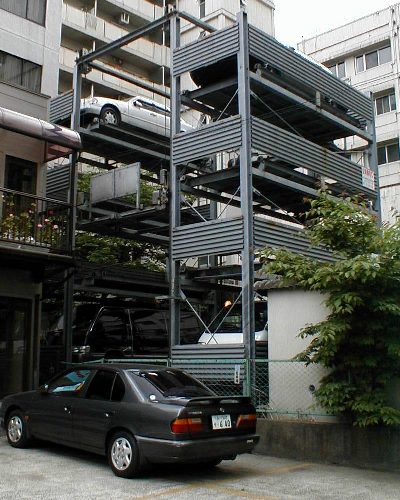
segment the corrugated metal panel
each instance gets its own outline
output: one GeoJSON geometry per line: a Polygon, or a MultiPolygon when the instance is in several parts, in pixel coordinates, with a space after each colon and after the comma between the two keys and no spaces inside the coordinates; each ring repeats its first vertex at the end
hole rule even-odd
{"type": "Polygon", "coordinates": [[[240,253],[243,248],[243,221],[241,217],[238,218],[214,220],[212,221],[181,226],[173,230],[173,241],[172,258],[176,260],[180,260],[192,257],[197,257],[205,255],[226,255],[240,253]]]}
{"type": "Polygon", "coordinates": [[[239,49],[239,32],[238,23],[228,28],[215,32],[201,40],[197,40],[182,47],[178,48],[173,51],[173,76],[177,76],[181,74],[198,68],[207,66],[237,53],[239,49]]]}
{"type": "Polygon", "coordinates": [[[309,239],[305,235],[303,229],[297,229],[293,226],[284,225],[273,221],[258,217],[254,217],[254,242],[255,248],[260,249],[266,247],[281,249],[287,249],[300,254],[323,261],[330,261],[335,260],[329,251],[319,247],[311,246],[309,239]]]}
{"type": "Polygon", "coordinates": [[[50,104],[49,121],[53,123],[57,123],[63,121],[67,119],[71,116],[73,108],[73,91],[71,90],[54,98],[50,100],[50,104]]]}
{"type": "Polygon", "coordinates": [[[178,135],[173,138],[172,153],[173,162],[175,165],[207,157],[221,151],[227,151],[237,149],[241,146],[241,120],[240,116],[234,116],[205,126],[196,131],[183,133],[178,135]]]}
{"type": "Polygon", "coordinates": [[[46,175],[46,196],[50,198],[57,199],[61,201],[68,201],[69,180],[70,172],[70,165],[64,165],[63,166],[55,167],[47,170],[46,175]]]}
{"type": "Polygon", "coordinates": [[[272,37],[252,26],[249,26],[249,48],[250,54],[278,69],[285,75],[289,76],[302,84],[319,91],[324,95],[333,99],[361,116],[369,120],[373,118],[372,102],[369,98],[352,87],[305,58],[280,43],[272,37]]]}
{"type": "Polygon", "coordinates": [[[335,180],[346,186],[354,189],[359,192],[363,192],[373,197],[376,197],[376,192],[368,188],[362,186],[362,168],[361,166],[326,149],[294,134],[283,130],[258,118],[252,117],[252,147],[260,152],[272,155],[279,159],[296,167],[301,167],[308,168],[319,174],[335,180]]]}
{"type": "Polygon", "coordinates": [[[245,368],[244,364],[245,356],[245,349],[243,344],[230,344],[228,345],[200,345],[174,346],[171,352],[172,366],[186,371],[201,380],[207,383],[214,381],[217,383],[226,382],[240,382],[239,388],[245,377],[245,368]]]}

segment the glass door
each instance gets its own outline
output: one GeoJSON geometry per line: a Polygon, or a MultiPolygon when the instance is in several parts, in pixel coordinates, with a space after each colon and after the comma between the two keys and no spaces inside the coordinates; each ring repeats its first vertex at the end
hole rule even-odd
{"type": "Polygon", "coordinates": [[[0,297],[0,398],[8,394],[24,390],[27,388],[27,384],[29,364],[29,353],[31,333],[31,320],[32,302],[27,299],[23,299],[8,297],[0,297]]]}

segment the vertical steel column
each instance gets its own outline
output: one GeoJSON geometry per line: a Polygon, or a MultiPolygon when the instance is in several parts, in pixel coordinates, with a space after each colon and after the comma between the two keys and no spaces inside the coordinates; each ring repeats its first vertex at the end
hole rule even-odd
{"type": "MultiPolygon", "coordinates": [[[[372,114],[372,120],[367,122],[367,132],[372,136],[373,140],[369,143],[367,152],[368,158],[368,165],[370,169],[374,171],[375,177],[375,186],[377,193],[377,198],[375,206],[375,209],[378,215],[378,221],[381,225],[382,221],[381,205],[380,196],[379,169],[378,164],[377,154],[376,137],[374,112],[372,114]]],[[[373,96],[372,92],[370,93],[371,101],[372,111],[374,111],[374,104],[373,96]]]]}
{"type": "MultiPolygon", "coordinates": [[[[239,113],[241,117],[242,135],[242,141],[240,149],[240,189],[241,209],[243,218],[244,244],[242,255],[242,308],[243,330],[246,358],[252,364],[255,358],[254,313],[254,258],[253,235],[253,201],[251,151],[251,121],[250,98],[249,63],[248,30],[247,14],[242,11],[238,13],[239,31],[239,52],[237,56],[238,68],[238,93],[239,113]]],[[[249,396],[254,383],[254,370],[250,364],[249,376],[247,382],[246,392],[249,396]]]]}
{"type": "MultiPolygon", "coordinates": [[[[72,269],[67,269],[66,274],[66,279],[64,289],[64,330],[65,352],[65,360],[70,363],[72,356],[72,339],[73,305],[74,281],[74,273],[72,269]]],[[[78,152],[74,151],[70,158],[70,191],[69,196],[70,212],[68,232],[68,250],[72,256],[75,248],[76,214],[76,196],[77,174],[76,167],[78,156],[78,152]]],[[[73,112],[71,120],[71,128],[78,131],[80,126],[80,106],[82,78],[81,73],[81,66],[77,63],[74,68],[73,83],[73,88],[74,92],[73,99],[73,112]]]]}
{"type": "Polygon", "coordinates": [[[180,20],[176,13],[170,18],[170,42],[171,64],[171,152],[169,184],[170,225],[169,259],[170,323],[170,349],[175,345],[180,344],[180,275],[179,271],[180,267],[180,262],[173,259],[172,251],[173,243],[173,232],[175,228],[180,226],[180,170],[178,166],[173,163],[174,137],[180,130],[181,90],[181,76],[174,76],[173,63],[173,51],[180,46],[180,20]]]}

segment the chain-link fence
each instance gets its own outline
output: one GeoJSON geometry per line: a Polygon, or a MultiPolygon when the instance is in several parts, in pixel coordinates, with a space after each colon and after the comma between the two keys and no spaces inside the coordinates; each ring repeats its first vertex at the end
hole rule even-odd
{"type": "Polygon", "coordinates": [[[318,405],[315,396],[315,392],[319,385],[321,378],[327,373],[325,369],[318,365],[307,365],[302,362],[291,360],[281,360],[259,359],[249,361],[244,359],[213,359],[197,358],[187,359],[161,358],[159,359],[126,359],[118,361],[141,363],[147,363],[165,365],[184,370],[203,382],[219,396],[232,396],[247,395],[251,396],[260,417],[272,419],[288,419],[317,420],[322,417],[328,417],[326,411],[318,405]]]}

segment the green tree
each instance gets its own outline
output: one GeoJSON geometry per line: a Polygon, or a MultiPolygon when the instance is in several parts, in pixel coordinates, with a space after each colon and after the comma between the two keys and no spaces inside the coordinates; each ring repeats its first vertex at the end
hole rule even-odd
{"type": "Polygon", "coordinates": [[[390,405],[387,394],[388,383],[400,375],[400,221],[394,225],[380,227],[362,200],[353,198],[334,199],[328,192],[321,192],[317,199],[310,201],[310,209],[306,214],[307,230],[313,244],[324,246],[332,251],[337,260],[330,262],[321,262],[284,250],[264,249],[263,254],[267,261],[263,271],[282,276],[283,282],[309,290],[318,291],[327,296],[326,303],[330,311],[328,318],[317,324],[306,326],[299,334],[301,338],[312,337],[309,345],[297,358],[308,363],[320,363],[331,371],[322,380],[315,398],[331,414],[344,416],[359,426],[400,424],[400,411],[390,405]]]}

